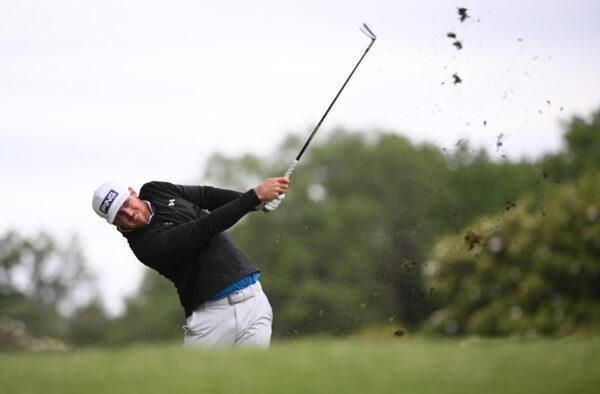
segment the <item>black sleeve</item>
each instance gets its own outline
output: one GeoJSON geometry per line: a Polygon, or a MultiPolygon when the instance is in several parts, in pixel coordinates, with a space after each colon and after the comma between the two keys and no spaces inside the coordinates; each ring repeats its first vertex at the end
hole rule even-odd
{"type": "Polygon", "coordinates": [[[242,193],[235,191],[226,189],[222,189],[209,186],[195,186],[177,185],[166,182],[150,182],[167,189],[198,206],[203,209],[206,209],[210,211],[214,210],[242,196],[242,193]]]}
{"type": "Polygon", "coordinates": [[[214,210],[206,216],[180,225],[171,229],[157,232],[147,240],[139,251],[144,256],[139,256],[141,261],[146,261],[160,264],[173,259],[187,258],[197,250],[198,246],[207,242],[215,235],[226,230],[237,222],[247,213],[253,211],[260,201],[252,188],[234,200],[214,210]]]}

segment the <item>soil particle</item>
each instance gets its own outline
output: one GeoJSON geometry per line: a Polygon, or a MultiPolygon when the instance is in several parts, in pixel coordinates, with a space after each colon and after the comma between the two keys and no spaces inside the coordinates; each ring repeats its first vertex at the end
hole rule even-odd
{"type": "Polygon", "coordinates": [[[458,8],[459,21],[464,22],[468,17],[469,19],[469,15],[467,13],[467,8],[461,7],[462,8],[458,8]]]}
{"type": "Polygon", "coordinates": [[[400,263],[402,268],[413,268],[418,266],[418,262],[417,261],[412,259],[402,258],[401,263],[400,263]]]}
{"type": "Polygon", "coordinates": [[[503,146],[503,139],[505,135],[502,133],[497,136],[496,146],[497,150],[502,146],[503,146]]]}
{"type": "Polygon", "coordinates": [[[457,73],[453,74],[452,76],[454,79],[453,83],[455,84],[462,83],[462,79],[459,77],[457,73]]]}
{"type": "Polygon", "coordinates": [[[483,235],[482,235],[470,230],[468,230],[465,237],[464,238],[466,243],[467,243],[469,251],[473,249],[476,245],[482,246],[483,244],[484,239],[483,235]]]}

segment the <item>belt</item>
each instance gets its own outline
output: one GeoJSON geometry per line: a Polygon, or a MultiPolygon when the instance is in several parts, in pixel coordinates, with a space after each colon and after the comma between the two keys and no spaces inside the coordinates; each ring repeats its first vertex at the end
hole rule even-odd
{"type": "Polygon", "coordinates": [[[259,294],[262,290],[261,284],[257,280],[257,282],[228,296],[218,300],[212,301],[207,301],[202,305],[207,307],[228,304],[232,305],[237,303],[242,302],[259,294]]]}

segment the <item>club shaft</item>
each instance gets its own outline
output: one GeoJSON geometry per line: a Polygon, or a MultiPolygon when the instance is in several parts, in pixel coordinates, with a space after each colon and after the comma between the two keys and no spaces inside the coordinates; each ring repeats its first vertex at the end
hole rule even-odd
{"type": "Polygon", "coordinates": [[[315,128],[306,142],[300,151],[296,158],[296,161],[299,161],[301,157],[307,148],[314,136],[317,132],[326,117],[338,98],[343,90],[358,67],[368,52],[375,41],[373,38],[371,42],[355,66],[342,86],[329,106],[315,128]]]}

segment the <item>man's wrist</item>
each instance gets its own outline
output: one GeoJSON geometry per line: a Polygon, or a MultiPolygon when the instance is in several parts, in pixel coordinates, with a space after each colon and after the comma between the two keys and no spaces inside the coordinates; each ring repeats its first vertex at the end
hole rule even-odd
{"type": "Polygon", "coordinates": [[[262,202],[258,197],[256,191],[253,189],[251,189],[246,192],[242,194],[241,199],[242,204],[246,209],[250,211],[259,209],[259,208],[262,203],[262,202]]]}

